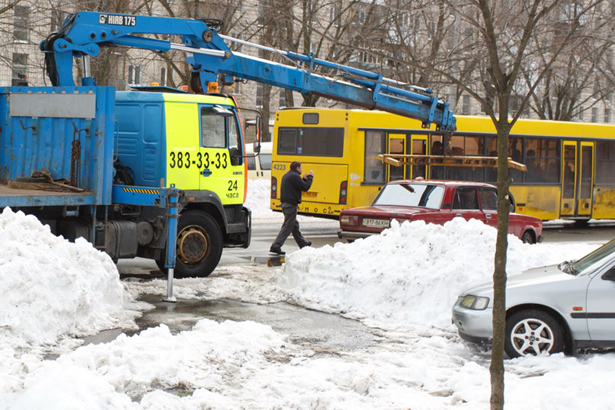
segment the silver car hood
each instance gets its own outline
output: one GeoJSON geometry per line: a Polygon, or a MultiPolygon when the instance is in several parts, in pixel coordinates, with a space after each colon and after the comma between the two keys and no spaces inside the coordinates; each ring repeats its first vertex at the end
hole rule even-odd
{"type": "MultiPolygon", "coordinates": [[[[520,274],[507,277],[507,290],[516,288],[533,285],[560,282],[574,279],[575,276],[561,271],[557,265],[551,265],[527,270],[520,274]]],[[[462,295],[488,296],[490,298],[493,293],[493,281],[489,280],[484,282],[478,283],[470,286],[462,291],[462,295]]]]}

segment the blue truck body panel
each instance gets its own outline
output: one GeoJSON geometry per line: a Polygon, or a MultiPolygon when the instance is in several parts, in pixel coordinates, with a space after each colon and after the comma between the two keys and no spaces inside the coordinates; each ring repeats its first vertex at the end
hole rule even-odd
{"type": "Polygon", "coordinates": [[[159,187],[161,180],[166,178],[166,137],[164,99],[162,93],[130,91],[116,93],[116,117],[117,123],[116,152],[120,165],[130,168],[135,185],[153,187],[159,187]]]}
{"type": "Polygon", "coordinates": [[[113,170],[115,89],[111,87],[7,87],[0,89],[0,183],[0,207],[110,205],[113,170]],[[47,168],[54,180],[66,179],[71,185],[84,190],[83,192],[54,192],[38,190],[8,188],[7,182],[30,177],[33,171],[40,171],[47,168]]]}

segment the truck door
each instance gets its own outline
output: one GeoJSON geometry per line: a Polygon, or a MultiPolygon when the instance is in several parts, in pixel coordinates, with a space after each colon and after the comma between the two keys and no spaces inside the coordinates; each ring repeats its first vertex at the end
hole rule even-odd
{"type": "Polygon", "coordinates": [[[200,169],[200,190],[212,191],[217,194],[224,205],[239,204],[243,203],[245,182],[244,178],[243,151],[242,141],[235,112],[221,106],[200,106],[200,130],[201,134],[199,151],[195,160],[195,165],[200,169]]]}

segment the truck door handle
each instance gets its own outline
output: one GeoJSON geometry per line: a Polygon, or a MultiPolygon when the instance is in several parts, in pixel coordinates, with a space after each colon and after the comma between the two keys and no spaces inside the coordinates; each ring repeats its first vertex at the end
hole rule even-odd
{"type": "Polygon", "coordinates": [[[486,219],[491,219],[492,217],[492,215],[491,214],[487,214],[485,215],[486,219]]]}

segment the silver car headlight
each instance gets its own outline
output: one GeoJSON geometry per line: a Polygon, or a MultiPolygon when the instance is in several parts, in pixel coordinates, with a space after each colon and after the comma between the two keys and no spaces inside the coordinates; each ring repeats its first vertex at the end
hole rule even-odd
{"type": "Polygon", "coordinates": [[[483,310],[487,308],[489,304],[489,297],[482,297],[471,295],[467,295],[463,297],[459,302],[459,306],[469,309],[476,310],[483,310]]]}

